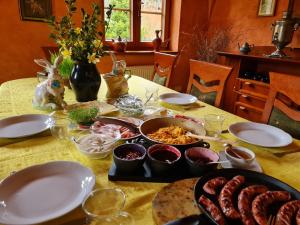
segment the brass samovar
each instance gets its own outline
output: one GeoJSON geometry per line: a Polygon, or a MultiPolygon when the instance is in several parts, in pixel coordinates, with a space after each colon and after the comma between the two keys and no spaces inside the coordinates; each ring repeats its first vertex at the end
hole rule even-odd
{"type": "Polygon", "coordinates": [[[275,22],[276,23],[271,25],[273,26],[272,43],[276,46],[276,51],[267,56],[271,57],[275,57],[280,58],[287,57],[287,55],[283,52],[283,48],[291,42],[293,37],[293,33],[297,30],[300,24],[300,18],[293,18],[292,13],[293,15],[293,12],[294,0],[289,0],[288,9],[286,12],[283,12],[283,17],[275,22]]]}

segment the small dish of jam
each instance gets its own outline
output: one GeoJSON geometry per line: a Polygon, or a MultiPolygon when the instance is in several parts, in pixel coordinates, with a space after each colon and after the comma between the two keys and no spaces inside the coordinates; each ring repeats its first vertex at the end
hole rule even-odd
{"type": "Polygon", "coordinates": [[[193,147],[186,150],[184,155],[189,168],[190,173],[194,175],[200,176],[204,174],[206,172],[217,167],[217,163],[211,164],[208,163],[214,162],[218,162],[219,160],[219,154],[210,149],[201,147],[193,147]]]}
{"type": "Polygon", "coordinates": [[[141,169],[142,169],[144,161],[145,161],[146,153],[146,149],[141,145],[133,143],[129,144],[124,144],[117,147],[113,150],[113,159],[115,164],[118,171],[127,173],[136,172],[141,169]]]}
{"type": "Polygon", "coordinates": [[[149,147],[147,152],[151,169],[152,172],[158,174],[167,174],[177,166],[177,163],[181,157],[181,153],[177,148],[170,145],[160,144],[156,144],[150,147],[149,147]]]}

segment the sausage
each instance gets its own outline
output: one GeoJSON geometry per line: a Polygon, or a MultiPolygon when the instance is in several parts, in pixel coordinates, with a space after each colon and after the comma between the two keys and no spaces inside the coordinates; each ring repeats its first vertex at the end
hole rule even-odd
{"type": "Polygon", "coordinates": [[[300,225],[300,209],[299,209],[296,215],[296,224],[299,225],[300,225]]]}
{"type": "Polygon", "coordinates": [[[252,203],[252,213],[255,220],[259,225],[267,225],[267,219],[268,221],[267,214],[267,210],[269,206],[270,205],[275,202],[280,201],[288,201],[292,198],[291,197],[290,193],[286,191],[268,191],[255,197],[255,198],[252,203]]]}
{"type": "Polygon", "coordinates": [[[228,218],[233,219],[239,219],[240,217],[240,215],[238,211],[234,208],[233,201],[233,195],[236,190],[244,183],[245,179],[243,176],[237,175],[239,176],[236,176],[226,183],[224,187],[222,189],[219,196],[219,203],[221,208],[223,212],[228,218]]]}
{"type": "Polygon", "coordinates": [[[212,195],[216,195],[216,189],[222,187],[227,183],[227,179],[223,177],[217,177],[212,179],[208,181],[207,181],[203,187],[203,190],[207,193],[212,195]]]}
{"type": "Polygon", "coordinates": [[[251,204],[254,197],[258,195],[268,191],[268,189],[266,186],[260,185],[253,185],[242,189],[242,190],[238,196],[238,207],[241,217],[242,221],[244,225],[255,225],[255,223],[254,219],[252,215],[251,208],[251,204]]]}
{"type": "Polygon", "coordinates": [[[199,202],[210,214],[216,222],[220,225],[225,225],[225,219],[221,211],[211,200],[207,198],[203,195],[201,195],[200,199],[199,197],[199,202]]]}
{"type": "Polygon", "coordinates": [[[288,225],[292,224],[292,220],[294,215],[296,214],[300,207],[300,200],[295,200],[287,203],[280,207],[280,208],[276,216],[276,225],[288,225]]]}

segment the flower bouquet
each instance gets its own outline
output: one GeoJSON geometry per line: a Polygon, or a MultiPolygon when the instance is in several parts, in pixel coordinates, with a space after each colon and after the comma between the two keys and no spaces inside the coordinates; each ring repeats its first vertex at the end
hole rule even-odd
{"type": "Polygon", "coordinates": [[[70,58],[74,61],[74,65],[70,79],[71,86],[75,93],[77,101],[82,102],[96,100],[98,91],[101,83],[101,79],[95,65],[105,53],[106,48],[103,44],[104,38],[103,30],[99,29],[101,24],[102,29],[107,30],[113,7],[112,5],[109,6],[109,10],[106,12],[107,16],[107,20],[102,20],[100,6],[94,3],[92,5],[92,13],[88,14],[82,7],[81,10],[82,18],[80,26],[76,26],[73,20],[77,9],[76,4],[76,0],[65,0],[66,6],[67,4],[68,13],[59,20],[58,20],[53,16],[50,21],[50,26],[52,29],[50,36],[55,41],[59,48],[59,52],[63,55],[64,58],[70,58]]]}

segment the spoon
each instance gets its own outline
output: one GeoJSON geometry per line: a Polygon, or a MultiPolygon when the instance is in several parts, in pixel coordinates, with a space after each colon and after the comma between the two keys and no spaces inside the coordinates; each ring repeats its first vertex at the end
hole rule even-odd
{"type": "Polygon", "coordinates": [[[210,141],[209,140],[223,143],[228,144],[232,146],[234,143],[235,145],[235,142],[228,140],[223,139],[216,137],[205,136],[201,135],[197,135],[190,132],[187,132],[186,135],[194,138],[206,140],[210,141]]]}
{"type": "Polygon", "coordinates": [[[197,160],[195,163],[198,165],[204,165],[202,166],[206,165],[215,164],[225,163],[230,162],[228,160],[220,161],[212,162],[204,163],[200,160],[197,160]]]}
{"type": "Polygon", "coordinates": [[[145,105],[149,102],[152,97],[154,93],[151,93],[151,94],[148,98],[144,104],[145,105]]]}
{"type": "Polygon", "coordinates": [[[224,145],[225,149],[227,150],[231,150],[231,154],[232,152],[233,154],[236,158],[243,159],[244,159],[241,155],[232,149],[232,145],[228,143],[227,143],[225,144],[224,145]]]}
{"type": "Polygon", "coordinates": [[[225,161],[219,161],[206,163],[209,164],[215,164],[224,163],[228,163],[230,161],[227,160],[223,160],[225,161]]]}

